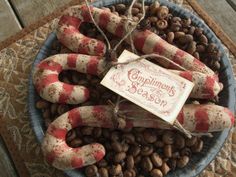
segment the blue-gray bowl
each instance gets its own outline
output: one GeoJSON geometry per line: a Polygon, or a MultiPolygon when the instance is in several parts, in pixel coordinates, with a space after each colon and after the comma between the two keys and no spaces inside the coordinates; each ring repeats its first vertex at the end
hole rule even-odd
{"type": "MultiPolygon", "coordinates": [[[[220,95],[220,105],[227,107],[233,112],[235,112],[235,94],[236,90],[235,86],[235,82],[232,69],[229,60],[225,54],[225,52],[220,41],[204,22],[194,15],[174,4],[164,0],[160,0],[161,3],[169,7],[174,14],[183,17],[187,17],[191,18],[193,24],[204,29],[204,32],[209,40],[217,45],[223,55],[220,62],[221,62],[220,81],[224,84],[224,88],[220,95]]],[[[190,177],[198,175],[201,171],[205,169],[210,162],[214,159],[222,147],[229,133],[230,129],[225,129],[224,131],[215,133],[213,138],[209,138],[205,137],[204,146],[203,151],[199,153],[191,158],[188,165],[182,169],[178,169],[168,174],[167,177],[190,177]]],[[[34,131],[39,142],[41,143],[44,136],[45,127],[44,126],[44,121],[40,111],[36,109],[35,104],[39,97],[36,92],[33,85],[32,80],[32,74],[29,81],[29,100],[28,98],[29,111],[32,127],[34,131]]],[[[33,64],[32,71],[36,65],[42,60],[50,56],[51,52],[52,45],[57,39],[55,33],[51,33],[48,37],[37,55],[33,64]]],[[[130,0],[103,0],[92,3],[93,5],[98,7],[107,6],[114,4],[121,3],[130,3],[130,0]]],[[[67,170],[69,171],[64,171],[68,176],[73,177],[80,177],[85,176],[78,170],[67,170]]],[[[152,0],[146,0],[147,4],[153,2],[152,0]]]]}

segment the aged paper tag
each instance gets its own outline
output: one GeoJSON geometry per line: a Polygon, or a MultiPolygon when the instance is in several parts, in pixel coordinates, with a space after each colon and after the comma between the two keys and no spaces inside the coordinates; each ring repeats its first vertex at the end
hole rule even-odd
{"type": "MultiPolygon", "coordinates": [[[[105,76],[101,82],[101,84],[123,97],[143,108],[173,125],[176,118],[182,107],[189,95],[193,87],[193,83],[181,77],[170,72],[166,69],[152,63],[145,59],[143,59],[138,61],[134,61],[127,64],[121,64],[116,67],[112,67],[105,76]]],[[[124,62],[132,60],[140,57],[126,50],[119,56],[118,62],[124,62]]]]}

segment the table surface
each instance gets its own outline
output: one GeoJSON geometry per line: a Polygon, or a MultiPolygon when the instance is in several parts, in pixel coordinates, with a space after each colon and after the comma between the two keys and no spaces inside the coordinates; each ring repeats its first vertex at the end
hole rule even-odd
{"type": "MultiPolygon", "coordinates": [[[[35,22],[44,16],[47,15],[56,9],[66,4],[72,0],[40,0],[42,1],[34,0],[0,0],[0,42],[12,35],[13,35],[25,27],[35,22]]],[[[236,0],[216,0],[212,1],[206,0],[196,0],[203,8],[219,25],[230,38],[236,43],[236,17],[236,0]]],[[[0,136],[0,166],[1,172],[0,177],[16,177],[17,175],[12,164],[10,162],[9,157],[7,153],[6,148],[0,136]]]]}

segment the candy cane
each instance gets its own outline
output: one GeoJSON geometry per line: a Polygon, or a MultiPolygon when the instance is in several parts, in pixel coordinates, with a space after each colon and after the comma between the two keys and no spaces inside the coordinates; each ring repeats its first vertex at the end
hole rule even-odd
{"type": "MultiPolygon", "coordinates": [[[[80,5],[78,6],[74,6],[68,9],[60,19],[57,32],[57,36],[60,41],[66,46],[73,51],[83,53],[94,55],[103,55],[105,52],[105,45],[101,41],[94,39],[89,38],[80,33],[78,29],[82,22],[92,22],[89,12],[88,8],[84,5],[80,5]]],[[[152,53],[156,53],[164,56],[170,59],[188,70],[201,72],[210,75],[214,75],[214,72],[204,64],[194,57],[186,52],[170,44],[154,33],[148,30],[143,31],[135,30],[132,34],[133,41],[136,48],[147,54],[152,53]]],[[[93,17],[96,23],[101,27],[105,29],[109,32],[119,37],[123,36],[128,32],[126,26],[126,20],[108,11],[93,7],[90,7],[93,17]]],[[[167,68],[175,68],[176,66],[167,61],[163,61],[159,60],[159,62],[167,68]]]]}
{"type": "MultiPolygon", "coordinates": [[[[81,168],[81,167],[93,164],[103,158],[105,154],[105,149],[102,144],[95,143],[76,148],[69,147],[66,143],[66,135],[70,129],[80,126],[88,126],[109,128],[113,128],[112,118],[112,108],[109,106],[87,106],[83,107],[75,108],[67,112],[59,117],[49,125],[42,144],[42,149],[45,157],[48,163],[59,169],[65,170],[66,169],[81,168]]],[[[144,122],[142,119],[141,121],[132,122],[127,121],[127,127],[137,126],[141,126],[144,122]]],[[[146,121],[145,126],[151,126],[154,121],[146,121]]],[[[159,127],[157,123],[156,127],[159,127]]]]}
{"type": "MultiPolygon", "coordinates": [[[[78,85],[72,85],[59,81],[59,73],[64,70],[69,70],[67,69],[75,70],[82,73],[86,73],[96,75],[98,75],[104,71],[106,63],[102,57],[95,56],[91,56],[79,54],[57,54],[46,59],[39,63],[36,68],[33,75],[33,81],[35,85],[37,91],[41,97],[50,102],[57,103],[73,104],[77,104],[81,103],[85,101],[89,98],[89,91],[86,87],[78,85]]],[[[198,72],[182,71],[171,71],[193,82],[194,83],[194,87],[190,97],[195,98],[212,98],[216,96],[219,92],[221,88],[219,84],[214,77],[203,74],[198,72]]]]}
{"type": "Polygon", "coordinates": [[[184,127],[188,130],[192,132],[210,132],[221,131],[225,129],[226,128],[230,128],[234,123],[234,116],[232,112],[228,109],[224,107],[221,106],[208,104],[204,105],[198,105],[191,104],[187,105],[184,105],[183,109],[182,110],[179,114],[177,118],[182,125],[184,127]]]}
{"type": "Polygon", "coordinates": [[[55,103],[59,103],[76,104],[81,103],[85,101],[89,98],[89,91],[86,87],[78,85],[72,85],[61,82],[58,78],[59,74],[62,70],[75,70],[82,73],[86,73],[90,74],[97,75],[104,71],[105,65],[104,59],[100,61],[101,57],[95,56],[91,56],[79,54],[60,54],[49,57],[38,64],[36,68],[33,75],[33,81],[37,91],[41,97],[51,102],[55,103]]]}
{"type": "Polygon", "coordinates": [[[219,92],[223,89],[223,85],[220,83],[218,81],[216,77],[207,75],[199,72],[193,71],[185,71],[169,70],[172,72],[194,83],[194,86],[190,96],[192,98],[211,99],[218,95],[219,92]]]}
{"type": "MultiPolygon", "coordinates": [[[[66,143],[66,135],[70,129],[80,126],[87,126],[109,128],[114,128],[112,121],[113,114],[110,106],[102,106],[87,106],[75,108],[62,115],[52,122],[49,126],[42,144],[42,149],[47,161],[55,167],[63,170],[76,168],[80,168],[84,166],[93,164],[102,159],[105,154],[105,149],[102,144],[95,143],[76,148],[69,147],[66,143]]],[[[234,121],[233,114],[226,108],[215,105],[193,105],[185,105],[177,118],[184,128],[192,132],[207,132],[220,131],[233,125],[234,121]]],[[[157,128],[163,127],[157,119],[158,118],[150,117],[150,113],[143,110],[142,116],[147,113],[147,117],[126,120],[126,128],[138,127],[157,128]]],[[[131,106],[134,111],[131,115],[136,116],[137,112],[137,107],[139,111],[141,109],[136,106],[134,107],[131,106]]],[[[165,125],[164,128],[168,129],[172,126],[165,125]]],[[[125,105],[129,111],[130,106],[125,105]]],[[[139,112],[137,116],[141,116],[139,112]]]]}
{"type": "MultiPolygon", "coordinates": [[[[234,116],[232,112],[228,109],[224,107],[216,105],[210,104],[204,104],[200,105],[196,104],[185,104],[179,114],[178,113],[177,119],[183,127],[187,130],[191,132],[201,133],[221,131],[225,129],[226,128],[230,128],[234,123],[234,116]]],[[[121,112],[125,114],[128,118],[132,116],[135,120],[138,119],[146,120],[150,121],[150,119],[154,121],[152,126],[148,125],[151,128],[157,128],[155,122],[161,123],[161,121],[163,125],[163,121],[158,120],[156,116],[155,116],[149,112],[133,104],[132,105],[122,104],[120,106],[121,112]]],[[[164,126],[165,129],[172,128],[173,127],[164,126]]]]}

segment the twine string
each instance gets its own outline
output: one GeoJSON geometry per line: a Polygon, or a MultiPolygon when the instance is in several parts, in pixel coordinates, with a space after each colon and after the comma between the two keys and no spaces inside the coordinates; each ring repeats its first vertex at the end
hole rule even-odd
{"type": "Polygon", "coordinates": [[[143,59],[151,60],[152,59],[156,59],[154,60],[158,62],[158,58],[161,59],[162,59],[169,62],[174,65],[181,70],[187,71],[186,70],[186,69],[178,64],[174,62],[166,57],[155,53],[153,53],[149,54],[143,55],[135,59],[131,59],[131,60],[124,62],[112,62],[112,66],[123,65],[129,64],[130,63],[139,61],[143,59]]]}
{"type": "MultiPolygon", "coordinates": [[[[129,37],[131,48],[133,53],[137,53],[135,48],[134,46],[133,39],[131,34],[137,27],[140,22],[145,18],[145,14],[146,14],[144,2],[146,0],[142,0],[142,16],[139,20],[138,22],[134,22],[132,14],[132,9],[134,4],[136,0],[132,0],[132,2],[128,10],[126,26],[125,27],[127,31],[127,32],[115,46],[112,50],[111,45],[106,35],[96,22],[92,14],[91,10],[89,6],[88,0],[85,0],[85,2],[89,12],[89,14],[94,25],[104,38],[107,44],[107,51],[105,52],[111,52],[110,56],[111,55],[114,56],[113,61],[109,62],[112,63],[107,65],[107,69],[104,70],[107,71],[112,67],[119,65],[121,65],[128,64],[132,62],[139,61],[145,58],[146,59],[154,58],[155,59],[159,58],[167,61],[178,67],[178,68],[182,70],[187,70],[178,64],[172,61],[166,57],[153,53],[145,55],[143,55],[138,58],[125,62],[117,62],[116,57],[116,53],[117,49],[121,44],[123,41],[129,37]]],[[[112,119],[114,128],[119,128],[119,122],[117,121],[121,119],[125,119],[127,118],[119,114],[119,106],[121,102],[121,98],[122,97],[118,96],[115,104],[113,104],[109,99],[108,102],[113,108],[113,114],[112,119]]],[[[191,132],[183,128],[183,126],[176,120],[174,123],[174,127],[185,134],[187,137],[191,138],[191,132]]],[[[126,125],[122,125],[120,128],[124,128],[125,126],[126,125]]]]}
{"type": "Polygon", "coordinates": [[[116,45],[113,50],[116,51],[117,49],[125,39],[127,39],[128,36],[130,36],[131,47],[135,48],[134,47],[133,41],[131,33],[136,29],[138,25],[144,18],[146,13],[144,3],[145,0],[142,0],[142,12],[143,10],[142,16],[139,20],[138,22],[134,22],[133,18],[132,17],[132,8],[136,0],[133,0],[131,5],[128,10],[128,15],[126,27],[127,31],[128,31],[116,45]]]}
{"type": "Polygon", "coordinates": [[[93,23],[97,29],[101,34],[104,38],[107,44],[107,49],[110,50],[111,50],[111,45],[106,35],[96,22],[97,21],[95,21],[90,8],[89,5],[88,1],[86,0],[85,1],[85,2],[89,12],[89,14],[93,23]]]}

